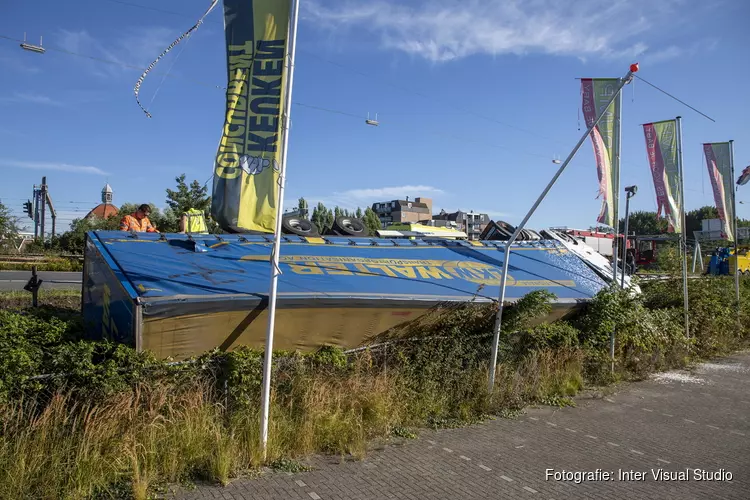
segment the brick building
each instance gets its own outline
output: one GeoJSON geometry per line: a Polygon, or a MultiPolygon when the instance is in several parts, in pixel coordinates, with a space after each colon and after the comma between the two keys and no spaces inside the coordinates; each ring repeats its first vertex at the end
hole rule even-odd
{"type": "Polygon", "coordinates": [[[432,201],[430,198],[418,197],[411,201],[407,196],[405,200],[395,200],[373,203],[372,210],[376,213],[384,228],[391,223],[415,223],[423,221],[430,221],[432,217],[432,201]]]}

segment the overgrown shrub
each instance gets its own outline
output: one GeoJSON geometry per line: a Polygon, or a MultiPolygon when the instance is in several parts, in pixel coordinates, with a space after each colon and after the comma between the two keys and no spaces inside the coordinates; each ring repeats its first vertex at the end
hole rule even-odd
{"type": "MultiPolygon", "coordinates": [[[[738,312],[732,280],[712,277],[690,280],[690,339],[685,338],[680,281],[645,283],[641,297],[614,289],[601,292],[576,317],[546,325],[543,320],[550,312],[549,292],[532,293],[505,310],[494,391],[489,395],[487,381],[496,305],[439,306],[429,315],[373,340],[370,348],[349,354],[330,345],[310,354],[275,352],[273,357],[268,462],[282,464],[318,451],[363,456],[371,438],[412,434],[411,429],[426,425],[442,428],[476,421],[488,414],[509,415],[531,402],[565,405],[583,386],[611,382],[609,338],[616,330],[615,377],[635,378],[741,347],[746,339],[750,305],[738,312]]],[[[213,351],[185,364],[171,365],[119,345],[81,340],[81,325],[76,311],[43,310],[0,311],[0,498],[143,498],[159,484],[199,478],[224,483],[241,471],[262,463],[259,442],[260,400],[263,353],[244,347],[228,353],[213,351]],[[33,378],[46,372],[60,376],[33,378]]],[[[750,284],[742,283],[743,305],[750,296],[750,284]]]]}

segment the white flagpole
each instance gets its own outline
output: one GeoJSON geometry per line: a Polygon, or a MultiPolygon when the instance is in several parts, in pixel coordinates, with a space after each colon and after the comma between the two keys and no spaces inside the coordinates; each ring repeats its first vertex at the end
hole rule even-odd
{"type": "Polygon", "coordinates": [[[267,456],[267,449],[270,397],[270,386],[275,318],[277,295],[278,277],[281,273],[279,266],[279,262],[285,181],[285,177],[289,138],[294,66],[295,55],[299,0],[292,0],[288,38],[288,51],[286,65],[286,80],[283,116],[283,133],[281,149],[281,163],[279,169],[279,183],[273,248],[271,256],[271,276],[269,296],[268,324],[263,365],[261,412],[261,444],[264,461],[267,456]]]}
{"type": "Polygon", "coordinates": [[[683,167],[682,140],[682,135],[681,118],[679,115],[676,119],[678,169],[678,173],[680,181],[680,208],[681,240],[683,291],[684,299],[684,319],[686,338],[690,339],[689,320],[688,278],[687,271],[687,239],[686,228],[685,205],[684,180],[683,167]]]}
{"type": "Polygon", "coordinates": [[[633,64],[630,71],[619,82],[615,93],[604,108],[602,113],[597,113],[597,117],[582,136],[568,156],[524,218],[505,245],[504,254],[503,270],[501,280],[498,309],[494,326],[493,340],[489,370],[488,391],[491,397],[494,387],[499,344],[499,338],[501,330],[509,266],[510,248],[529,219],[544,199],[564,170],[576,154],[591,132],[601,120],[606,110],[618,97],[624,85],[630,82],[638,68],[637,64],[633,64]]]}

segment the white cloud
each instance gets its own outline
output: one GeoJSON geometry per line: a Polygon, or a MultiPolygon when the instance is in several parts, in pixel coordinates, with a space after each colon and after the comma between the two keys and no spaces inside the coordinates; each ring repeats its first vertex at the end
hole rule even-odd
{"type": "Polygon", "coordinates": [[[348,28],[371,31],[379,37],[383,47],[394,49],[435,62],[443,62],[479,54],[490,55],[540,53],[581,57],[596,56],[611,58],[632,58],[648,50],[648,45],[641,39],[668,16],[676,17],[682,0],[616,0],[605,3],[595,0],[579,0],[572,2],[553,0],[443,0],[408,3],[395,0],[378,0],[365,4],[348,2],[324,5],[321,0],[304,2],[304,16],[319,26],[341,34],[348,28]]]}
{"type": "Polygon", "coordinates": [[[5,159],[0,159],[0,166],[15,168],[41,170],[49,170],[62,171],[79,174],[108,175],[108,173],[96,167],[90,166],[74,165],[65,163],[49,162],[37,162],[21,161],[5,159]]]}
{"type": "Polygon", "coordinates": [[[61,107],[65,106],[65,104],[42,94],[28,92],[24,93],[20,92],[16,92],[12,96],[0,98],[0,103],[11,103],[34,104],[46,105],[50,106],[61,107]]]}
{"type": "MultiPolygon", "coordinates": [[[[310,210],[319,203],[323,203],[328,209],[337,206],[344,209],[355,209],[359,207],[363,209],[372,206],[374,202],[389,201],[395,199],[405,199],[406,195],[411,199],[418,197],[433,197],[447,194],[441,189],[427,185],[404,185],[376,188],[366,188],[335,192],[328,196],[316,197],[305,197],[310,210]]],[[[298,203],[296,199],[284,200],[284,208],[291,209],[296,208],[298,203]]]]}
{"type": "Polygon", "coordinates": [[[159,26],[127,28],[120,36],[109,41],[103,41],[94,37],[85,30],[71,31],[61,29],[56,43],[65,50],[90,56],[99,60],[81,60],[87,67],[91,73],[104,78],[121,75],[133,69],[144,68],[156,58],[179,34],[176,30],[159,26]],[[109,64],[102,60],[111,61],[109,64]]]}

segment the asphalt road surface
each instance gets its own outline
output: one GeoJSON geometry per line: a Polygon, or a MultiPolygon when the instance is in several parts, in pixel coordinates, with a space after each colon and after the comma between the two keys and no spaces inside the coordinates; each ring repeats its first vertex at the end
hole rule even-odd
{"type": "MultiPolygon", "coordinates": [[[[37,273],[39,277],[43,282],[40,290],[59,289],[80,289],[82,281],[82,272],[55,272],[41,271],[37,273]]],[[[31,276],[31,271],[0,271],[0,291],[17,291],[22,290],[31,276]]]]}
{"type": "Polygon", "coordinates": [[[343,461],[337,457],[314,457],[308,462],[314,470],[297,474],[267,473],[255,479],[238,479],[226,487],[199,486],[191,491],[179,490],[176,494],[179,499],[302,499],[306,500],[397,499],[600,499],[694,499],[703,498],[750,499],[750,351],[727,358],[700,365],[690,372],[678,371],[655,376],[649,381],[632,384],[605,398],[584,397],[577,399],[577,408],[532,408],[516,419],[500,419],[468,428],[421,432],[418,439],[372,451],[364,461],[343,461]]]}

